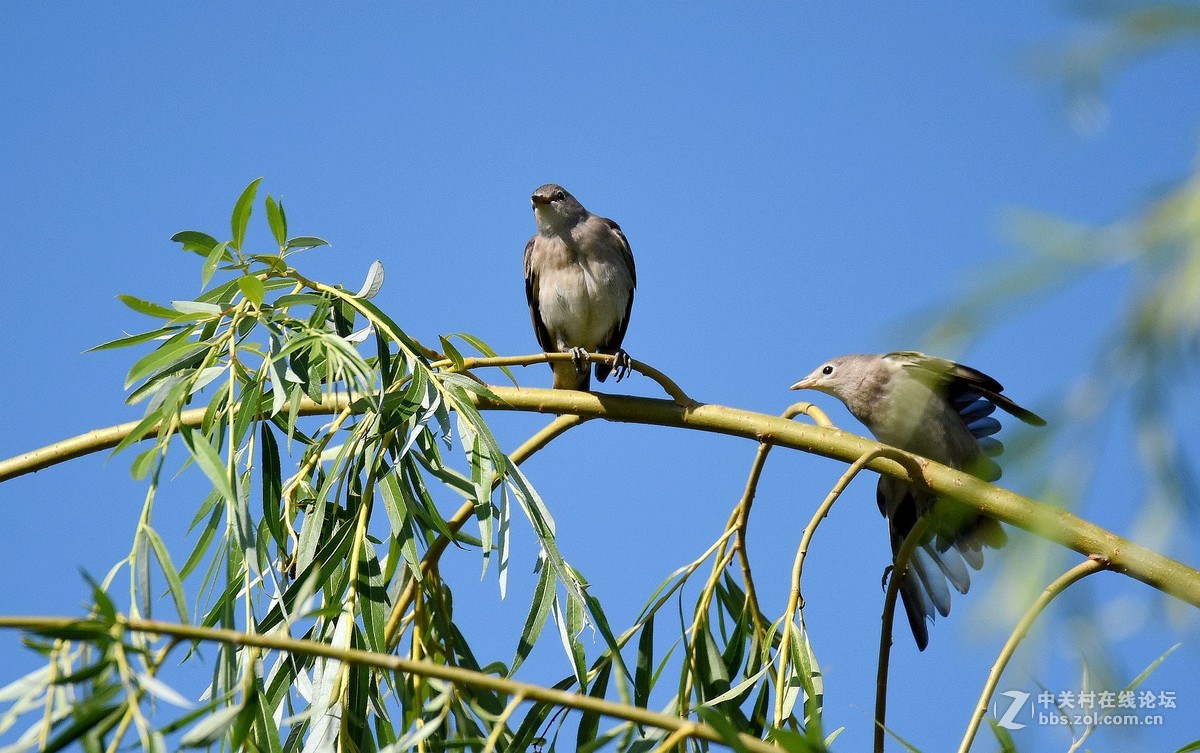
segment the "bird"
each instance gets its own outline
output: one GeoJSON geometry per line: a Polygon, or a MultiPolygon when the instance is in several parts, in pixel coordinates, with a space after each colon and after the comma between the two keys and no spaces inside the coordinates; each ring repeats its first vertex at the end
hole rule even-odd
{"type": "MultiPolygon", "coordinates": [[[[993,413],[997,407],[1030,425],[1043,426],[1046,420],[1008,399],[998,381],[980,371],[949,360],[909,350],[884,354],[849,354],[827,361],[790,389],[812,389],[837,397],[880,442],[969,473],[989,483],[1000,479],[1001,469],[993,459],[1003,451],[1003,445],[993,437],[1002,427],[993,413]]],[[[899,589],[910,626],[920,651],[928,645],[928,625],[937,613],[946,618],[951,607],[947,580],[959,593],[966,594],[971,582],[967,565],[978,571],[984,564],[983,548],[1001,548],[1008,538],[999,522],[950,500],[937,500],[918,492],[910,482],[881,474],[877,489],[877,503],[888,522],[893,560],[911,529],[939,502],[923,541],[914,549],[899,589]]]]}
{"type": "Polygon", "coordinates": [[[615,364],[595,363],[595,375],[602,383],[613,371],[618,382],[628,374],[633,363],[621,346],[630,318],[636,284],[635,264],[629,243],[618,223],[590,212],[571,194],[558,184],[546,184],[536,189],[530,197],[538,231],[524,249],[524,269],[526,296],[537,341],[545,353],[571,353],[572,361],[551,363],[554,389],[589,390],[591,385],[590,351],[616,356],[615,364]]]}

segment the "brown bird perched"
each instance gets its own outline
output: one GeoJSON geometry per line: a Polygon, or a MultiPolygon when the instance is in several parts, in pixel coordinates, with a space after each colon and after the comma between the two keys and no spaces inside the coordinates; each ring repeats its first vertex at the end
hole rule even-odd
{"type": "Polygon", "coordinates": [[[619,382],[630,370],[630,357],[620,347],[628,325],[636,281],[634,259],[627,239],[616,222],[593,214],[560,185],[547,184],[536,189],[531,198],[538,231],[527,244],[524,255],[524,267],[526,295],[537,340],[545,353],[572,353],[572,362],[552,363],[555,389],[590,390],[590,351],[614,355],[617,359],[615,366],[595,364],[596,377],[603,382],[613,370],[619,382]]]}

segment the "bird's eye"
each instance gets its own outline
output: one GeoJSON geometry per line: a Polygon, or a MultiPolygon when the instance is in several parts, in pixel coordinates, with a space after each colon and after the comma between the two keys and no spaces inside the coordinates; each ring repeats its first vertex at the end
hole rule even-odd
{"type": "Polygon", "coordinates": [[[831,375],[834,371],[833,365],[827,365],[822,368],[821,373],[826,376],[831,375]]]}
{"type": "Polygon", "coordinates": [[[554,200],[562,200],[566,197],[563,191],[559,191],[554,194],[554,200]]]}

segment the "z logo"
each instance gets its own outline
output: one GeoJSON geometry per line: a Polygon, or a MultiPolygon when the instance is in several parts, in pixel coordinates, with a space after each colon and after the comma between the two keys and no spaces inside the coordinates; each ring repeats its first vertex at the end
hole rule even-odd
{"type": "Polygon", "coordinates": [[[1030,695],[1029,693],[1015,690],[1002,692],[1001,695],[1011,698],[1012,702],[1007,709],[1003,716],[996,714],[996,707],[993,703],[993,713],[998,716],[997,725],[1005,729],[1012,730],[1023,729],[1027,725],[1014,721],[1017,715],[1030,695]]]}

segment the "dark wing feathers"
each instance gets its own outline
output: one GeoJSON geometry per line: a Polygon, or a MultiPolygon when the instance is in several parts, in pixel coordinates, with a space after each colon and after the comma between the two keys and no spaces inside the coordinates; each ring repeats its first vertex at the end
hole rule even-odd
{"type": "Polygon", "coordinates": [[[536,271],[532,268],[532,253],[536,237],[535,235],[527,244],[524,254],[524,271],[527,300],[536,337],[539,344],[543,351],[547,353],[555,352],[555,344],[551,338],[540,313],[538,298],[538,279],[536,271]]]}
{"type": "MultiPolygon", "coordinates": [[[[624,338],[629,323],[636,283],[636,270],[631,248],[626,237],[617,223],[609,218],[598,218],[607,225],[613,231],[620,241],[622,254],[629,270],[632,286],[625,312],[607,341],[598,348],[600,353],[614,354],[619,350],[624,338]]],[[[595,367],[596,376],[601,382],[605,381],[612,369],[610,365],[597,363],[595,367]]]]}
{"type": "Polygon", "coordinates": [[[1021,420],[1032,425],[1041,426],[1047,423],[1041,417],[1023,408],[1002,394],[1003,387],[997,380],[973,368],[947,360],[912,351],[889,353],[886,357],[899,361],[916,376],[939,388],[955,405],[961,412],[982,398],[1021,420]]]}

